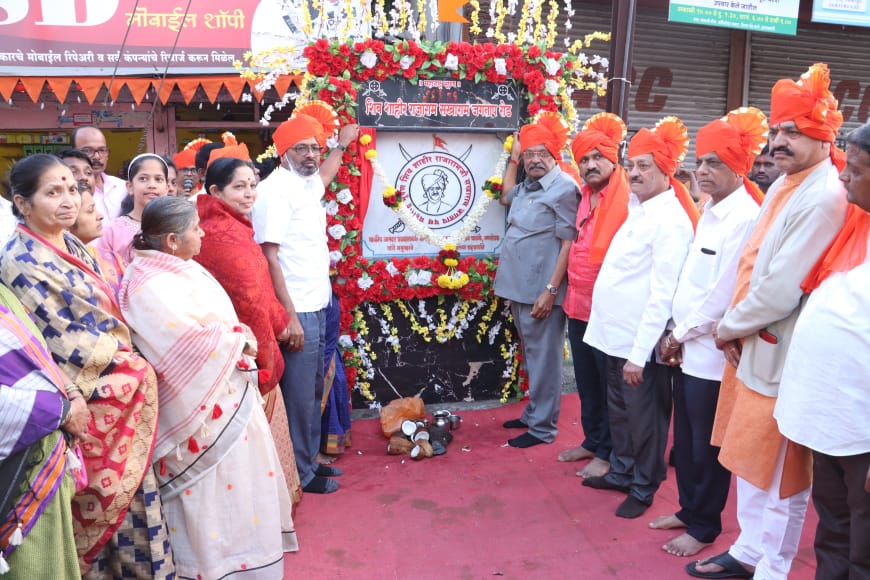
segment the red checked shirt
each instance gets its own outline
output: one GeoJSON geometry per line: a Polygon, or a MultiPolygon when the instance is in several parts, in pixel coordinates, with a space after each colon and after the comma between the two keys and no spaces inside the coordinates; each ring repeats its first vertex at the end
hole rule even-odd
{"type": "MultiPolygon", "coordinates": [[[[592,191],[588,185],[584,185],[581,189],[581,199],[576,218],[577,237],[571,245],[567,270],[568,284],[566,296],[562,305],[564,311],[569,318],[585,321],[589,320],[591,309],[593,288],[602,264],[591,264],[588,260],[596,211],[591,207],[592,191]]],[[[607,191],[606,186],[599,193],[599,206],[607,191]]]]}

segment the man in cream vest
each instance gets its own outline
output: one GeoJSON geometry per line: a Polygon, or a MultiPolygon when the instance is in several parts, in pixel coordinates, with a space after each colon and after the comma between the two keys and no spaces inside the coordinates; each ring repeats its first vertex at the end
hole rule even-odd
{"type": "Polygon", "coordinates": [[[782,175],[769,189],[757,223],[741,255],[731,306],[717,326],[717,344],[728,360],[720,391],[712,443],[721,447],[719,462],[737,476],[737,514],[741,533],[728,552],[687,566],[687,572],[694,577],[777,579],[785,580],[797,550],[810,492],[811,460],[808,450],[784,439],[773,417],[782,369],[796,320],[804,300],[801,283],[844,222],[847,200],[835,165],[844,162],[843,153],[832,144],[842,123],[837,101],[829,90],[830,80],[826,64],[815,64],[796,82],[786,78],[777,82],[772,91],[770,121],[769,148],[782,175]]]}

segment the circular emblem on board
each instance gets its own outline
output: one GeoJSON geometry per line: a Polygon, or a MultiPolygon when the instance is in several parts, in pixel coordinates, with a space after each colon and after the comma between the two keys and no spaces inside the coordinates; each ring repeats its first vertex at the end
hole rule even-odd
{"type": "Polygon", "coordinates": [[[433,230],[445,229],[459,224],[474,204],[476,193],[472,172],[461,159],[449,153],[440,151],[421,154],[409,159],[399,171],[395,186],[397,191],[402,197],[412,215],[421,223],[433,230]]]}

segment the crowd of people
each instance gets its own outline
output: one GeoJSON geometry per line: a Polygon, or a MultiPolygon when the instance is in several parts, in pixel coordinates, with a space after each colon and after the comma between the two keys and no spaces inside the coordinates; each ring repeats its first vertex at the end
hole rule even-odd
{"type": "MultiPolygon", "coordinates": [[[[507,226],[493,293],[507,300],[523,346],[530,398],[521,416],[503,425],[524,432],[507,440],[510,447],[525,448],[555,441],[560,408],[563,343],[568,336],[580,400],[583,441],[558,455],[559,462],[588,461],[577,473],[586,487],[626,494],[615,516],[636,519],[647,511],[666,475],[666,446],[673,417],[673,451],[681,510],[649,522],[652,529],[680,531],[661,546],[673,556],[695,556],[718,538],[733,473],[736,477],[739,536],[727,552],[686,565],[688,575],[704,578],[787,578],[811,496],[820,517],[815,542],[818,578],[870,578],[870,424],[867,419],[870,340],[868,247],[870,230],[870,124],[849,134],[845,153],[833,143],[843,122],[824,64],[816,64],[797,81],[782,79],[772,88],[770,117],[754,107],[739,108],[701,128],[695,136],[695,171],[681,169],[692,136],[676,116],[635,132],[620,163],[627,127],[616,114],[594,114],[574,136],[558,115],[542,115],[515,133],[504,178],[507,226]]],[[[348,391],[338,353],[338,303],[331,288],[323,197],[360,127],[339,126],[325,104],[303,103],[272,135],[279,162],[272,172],[257,166],[230,134],[221,144],[197,140],[171,158],[147,152],[126,163],[126,182],[105,173],[110,151],[97,127],[76,128],[68,151],[24,157],[11,169],[0,260],[0,575],[64,578],[283,577],[283,554],[299,549],[293,519],[303,492],[325,494],[337,491],[342,470],[331,464],[351,442],[348,391]]]]}
{"type": "MultiPolygon", "coordinates": [[[[26,578],[161,578],[284,577],[284,553],[299,550],[293,517],[303,493],[336,492],[341,469],[330,465],[351,443],[349,396],[337,344],[339,313],[330,286],[324,210],[319,201],[340,166],[341,154],[328,154],[321,168],[321,153],[335,128],[329,115],[315,106],[300,110],[273,135],[282,163],[262,182],[245,146],[226,133],[222,144],[197,141],[171,159],[147,152],[125,163],[126,182],[105,174],[109,153],[104,134],[96,127],[79,127],[70,138],[73,147],[56,155],[36,154],[16,162],[8,176],[13,220],[5,220],[0,267],[0,408],[0,574],[26,578]],[[304,261],[288,248],[310,250],[304,261]],[[302,180],[301,196],[287,197],[298,184],[302,180]]],[[[336,151],[343,151],[358,134],[354,124],[339,131],[336,151]]]]}
{"type": "Polygon", "coordinates": [[[799,80],[781,79],[772,89],[769,117],[752,106],[737,109],[701,128],[695,136],[695,171],[679,170],[691,142],[684,124],[674,116],[636,132],[628,144],[624,169],[619,162],[619,147],[627,135],[623,120],[607,112],[591,117],[569,144],[579,175],[561,158],[570,136],[560,120],[544,116],[518,131],[505,174],[503,204],[509,207],[504,248],[496,273],[495,294],[507,299],[523,344],[530,399],[521,416],[505,422],[503,428],[526,430],[506,443],[517,448],[553,442],[559,413],[561,338],[568,334],[580,404],[583,441],[558,455],[558,461],[589,461],[578,473],[584,486],[626,494],[615,515],[635,519],[645,514],[666,474],[666,445],[673,416],[673,450],[680,510],[649,522],[651,529],[678,530],[661,548],[674,556],[691,557],[712,544],[722,531],[721,515],[735,474],[739,536],[727,552],[687,564],[686,572],[697,578],[785,579],[796,555],[810,495],[820,519],[815,536],[818,579],[870,578],[870,391],[867,380],[870,359],[867,292],[870,195],[870,124],[849,133],[845,153],[834,144],[843,121],[825,64],[814,64],[799,80]],[[521,164],[526,178],[516,179],[521,164]]]}

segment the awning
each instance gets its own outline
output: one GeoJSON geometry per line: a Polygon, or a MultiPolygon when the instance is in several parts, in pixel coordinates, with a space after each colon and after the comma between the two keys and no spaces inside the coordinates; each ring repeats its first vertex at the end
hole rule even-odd
{"type": "MultiPolygon", "coordinates": [[[[113,80],[109,77],[0,77],[0,95],[7,100],[12,98],[15,93],[27,94],[32,102],[38,102],[41,94],[45,90],[52,92],[60,103],[64,103],[69,99],[94,104],[103,89],[107,90],[111,101],[117,100],[123,88],[127,88],[135,103],[140,104],[144,101],[154,102],[158,86],[160,91],[156,98],[165,105],[177,86],[185,104],[189,104],[200,87],[210,103],[215,103],[222,88],[226,89],[234,101],[238,102],[245,91],[255,93],[258,98],[261,96],[247,80],[235,75],[218,75],[216,76],[195,76],[167,78],[161,86],[159,78],[117,77],[113,80]]],[[[276,80],[275,87],[279,97],[286,93],[293,82],[300,83],[302,76],[284,75],[276,80]]]]}

